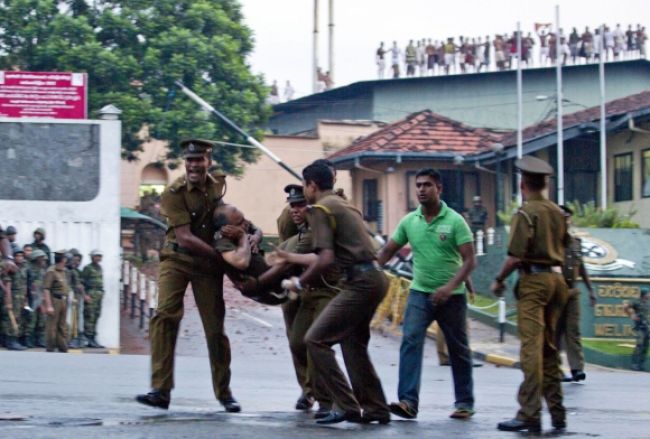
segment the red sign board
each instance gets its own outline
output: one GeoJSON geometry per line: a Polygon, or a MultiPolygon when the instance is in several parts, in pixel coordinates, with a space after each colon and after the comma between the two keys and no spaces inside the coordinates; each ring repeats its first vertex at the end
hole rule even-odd
{"type": "Polygon", "coordinates": [[[40,72],[0,71],[0,117],[15,117],[19,118],[36,117],[67,119],[87,119],[87,77],[86,73],[40,72]]]}

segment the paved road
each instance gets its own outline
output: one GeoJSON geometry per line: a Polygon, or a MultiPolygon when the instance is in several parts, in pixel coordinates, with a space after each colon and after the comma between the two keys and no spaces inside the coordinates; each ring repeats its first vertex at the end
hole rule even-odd
{"type": "MultiPolygon", "coordinates": [[[[522,375],[519,370],[486,365],[475,370],[477,415],[469,421],[455,421],[448,418],[453,404],[450,368],[438,366],[433,343],[428,346],[424,365],[421,410],[418,421],[396,421],[385,427],[342,424],[330,427],[317,427],[308,415],[291,410],[299,391],[290,364],[279,310],[240,302],[241,297],[228,297],[229,307],[227,325],[233,348],[233,391],[242,404],[245,412],[232,415],[224,413],[212,394],[202,332],[197,320],[190,317],[183,327],[180,340],[172,405],[168,412],[151,409],[133,402],[134,394],[148,390],[149,358],[144,355],[49,354],[40,352],[0,352],[0,419],[18,417],[24,420],[0,420],[0,436],[10,438],[51,438],[88,437],[170,438],[191,437],[247,438],[330,437],[333,433],[342,438],[431,437],[503,438],[520,436],[496,432],[496,422],[514,415],[516,408],[514,396],[522,375]]],[[[650,438],[650,374],[619,371],[590,370],[587,384],[571,384],[565,387],[568,411],[570,437],[650,438]]],[[[399,341],[396,337],[375,335],[371,342],[371,352],[389,400],[395,398],[399,341]]],[[[544,422],[547,429],[551,421],[546,416],[544,422]]]]}

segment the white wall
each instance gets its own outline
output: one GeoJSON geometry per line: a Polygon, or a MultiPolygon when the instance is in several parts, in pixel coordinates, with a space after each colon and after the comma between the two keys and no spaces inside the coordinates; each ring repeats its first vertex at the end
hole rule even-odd
{"type": "Polygon", "coordinates": [[[101,314],[98,324],[98,342],[110,348],[119,348],[120,304],[119,286],[120,268],[120,173],[121,121],[33,119],[26,121],[15,119],[0,118],[0,123],[23,123],[98,124],[100,129],[100,185],[98,194],[92,201],[83,202],[0,200],[0,223],[4,226],[13,225],[18,229],[17,242],[23,244],[32,242],[32,233],[36,227],[44,227],[47,233],[46,242],[52,251],[62,249],[77,248],[83,255],[83,265],[90,262],[89,252],[95,248],[103,250],[104,294],[101,314]]]}

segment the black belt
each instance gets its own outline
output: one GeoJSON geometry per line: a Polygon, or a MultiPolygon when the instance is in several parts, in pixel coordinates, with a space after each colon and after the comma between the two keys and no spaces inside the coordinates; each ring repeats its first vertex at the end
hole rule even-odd
{"type": "Polygon", "coordinates": [[[52,297],[58,299],[63,299],[64,297],[65,296],[61,294],[51,293],[52,297]]]}
{"type": "Polygon", "coordinates": [[[553,265],[535,264],[524,264],[521,270],[528,274],[543,273],[561,273],[561,267],[553,265]]]}
{"type": "Polygon", "coordinates": [[[192,254],[189,249],[183,247],[178,245],[178,244],[173,242],[169,242],[165,244],[165,248],[166,247],[178,253],[189,255],[191,256],[192,254]]]}
{"type": "Polygon", "coordinates": [[[376,261],[370,261],[368,262],[363,262],[355,264],[345,268],[345,272],[348,280],[352,280],[356,275],[369,271],[375,270],[379,271],[382,269],[376,261]]]}

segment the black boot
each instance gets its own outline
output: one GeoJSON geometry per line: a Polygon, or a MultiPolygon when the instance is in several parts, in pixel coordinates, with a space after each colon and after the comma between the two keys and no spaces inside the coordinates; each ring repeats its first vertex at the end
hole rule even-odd
{"type": "Polygon", "coordinates": [[[80,348],[80,344],[79,339],[80,338],[76,337],[72,339],[69,344],[68,347],[72,349],[76,349],[80,348]]]}
{"type": "Polygon", "coordinates": [[[170,392],[168,391],[154,389],[146,394],[141,394],[136,396],[136,401],[142,404],[147,405],[153,407],[164,409],[168,409],[170,402],[170,392]]]}
{"type": "Polygon", "coordinates": [[[17,341],[16,337],[8,337],[7,339],[7,343],[6,347],[8,350],[21,351],[25,350],[27,348],[21,344],[17,341]]]}
{"type": "Polygon", "coordinates": [[[33,336],[26,336],[24,346],[25,344],[26,348],[30,349],[34,347],[34,341],[33,336]]]}
{"type": "Polygon", "coordinates": [[[36,340],[35,346],[45,348],[46,346],[45,339],[44,335],[39,335],[36,340]]]}
{"type": "Polygon", "coordinates": [[[93,336],[91,337],[87,337],[88,339],[87,346],[90,348],[103,348],[105,347],[96,342],[95,337],[93,336]]]}

